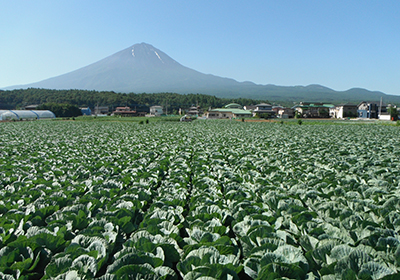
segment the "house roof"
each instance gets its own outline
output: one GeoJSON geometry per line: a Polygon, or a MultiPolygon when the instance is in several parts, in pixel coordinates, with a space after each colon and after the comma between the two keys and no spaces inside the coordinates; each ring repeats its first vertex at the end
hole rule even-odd
{"type": "Polygon", "coordinates": [[[363,103],[370,104],[376,104],[377,105],[381,102],[371,101],[364,101],[360,102],[357,106],[359,106],[363,103]]]}
{"type": "Polygon", "coordinates": [[[357,107],[357,104],[345,103],[344,104],[340,104],[335,107],[357,107]]]}
{"type": "Polygon", "coordinates": [[[243,108],[243,106],[239,104],[235,103],[231,103],[226,105],[225,104],[224,108],[230,108],[234,109],[243,108]]]}
{"type": "Polygon", "coordinates": [[[257,106],[255,107],[268,106],[273,106],[270,104],[265,103],[261,103],[254,106],[257,106]]]}
{"type": "Polygon", "coordinates": [[[248,110],[238,109],[221,108],[215,108],[217,109],[213,109],[210,111],[208,112],[230,112],[234,114],[247,114],[252,115],[252,112],[248,110]]]}
{"type": "Polygon", "coordinates": [[[299,108],[319,108],[324,107],[328,108],[335,107],[335,105],[331,104],[322,104],[318,103],[316,104],[300,105],[296,105],[292,107],[292,109],[299,108]]]}

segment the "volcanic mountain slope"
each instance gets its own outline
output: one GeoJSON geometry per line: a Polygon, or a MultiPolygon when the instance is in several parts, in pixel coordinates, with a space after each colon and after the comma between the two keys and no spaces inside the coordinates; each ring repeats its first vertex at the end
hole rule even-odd
{"type": "Polygon", "coordinates": [[[140,43],[128,48],[114,54],[95,63],[71,72],[35,83],[23,86],[24,87],[33,87],[57,89],[69,89],[74,88],[79,89],[96,90],[101,91],[106,90],[120,92],[172,92],[183,93],[208,91],[209,89],[227,86],[238,86],[240,83],[234,80],[201,73],[186,67],[180,64],[163,52],[152,46],[145,43],[140,43]]]}
{"type": "Polygon", "coordinates": [[[143,93],[173,92],[182,94],[189,93],[196,93],[209,94],[221,97],[236,98],[240,97],[278,101],[307,101],[342,102],[368,100],[379,100],[382,96],[387,101],[400,102],[400,96],[386,95],[381,92],[375,92],[356,88],[345,91],[339,92],[320,85],[296,86],[259,85],[251,82],[241,82],[208,74],[204,74],[184,66],[179,63],[160,50],[146,43],[141,42],[92,64],[74,71],[38,82],[26,85],[9,87],[5,89],[25,88],[29,87],[55,89],[84,89],[88,90],[143,93]]]}

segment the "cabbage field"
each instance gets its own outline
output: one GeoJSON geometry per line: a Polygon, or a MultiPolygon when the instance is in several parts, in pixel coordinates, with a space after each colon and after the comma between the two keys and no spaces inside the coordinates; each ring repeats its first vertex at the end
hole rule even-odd
{"type": "Polygon", "coordinates": [[[0,123],[0,279],[183,279],[187,280],[236,279],[400,279],[400,127],[372,124],[298,125],[225,121],[197,121],[190,123],[166,122],[141,124],[130,122],[37,121],[28,122],[0,123]]]}

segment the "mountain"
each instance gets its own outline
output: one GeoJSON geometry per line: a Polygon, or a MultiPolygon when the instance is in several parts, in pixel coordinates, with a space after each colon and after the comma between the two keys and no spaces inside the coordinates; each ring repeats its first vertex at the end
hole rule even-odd
{"type": "Polygon", "coordinates": [[[159,92],[196,93],[210,94],[220,97],[236,98],[241,97],[274,101],[296,101],[355,102],[363,100],[378,100],[382,97],[393,102],[400,102],[400,96],[390,96],[380,92],[373,92],[363,89],[351,89],[347,91],[339,92],[320,85],[294,86],[261,85],[250,82],[241,82],[208,74],[204,74],[184,66],[179,63],[160,50],[146,43],[141,43],[132,46],[92,64],[74,71],[38,82],[20,86],[13,86],[5,89],[27,88],[31,87],[38,88],[61,89],[81,89],[102,91],[129,92],[142,93],[140,92],[155,93],[159,92]]]}
{"type": "Polygon", "coordinates": [[[104,91],[129,92],[175,92],[179,93],[200,92],[206,91],[211,94],[214,88],[233,87],[233,88],[241,84],[232,79],[218,77],[201,73],[181,65],[166,54],[153,46],[145,43],[140,43],[128,48],[114,54],[95,63],[71,72],[35,83],[22,86],[23,88],[32,87],[59,89],[72,89],[70,88],[104,91]]]}

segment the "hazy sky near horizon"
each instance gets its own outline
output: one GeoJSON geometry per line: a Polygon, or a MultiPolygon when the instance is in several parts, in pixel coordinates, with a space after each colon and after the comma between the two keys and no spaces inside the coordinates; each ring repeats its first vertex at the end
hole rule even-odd
{"type": "Polygon", "coordinates": [[[260,84],[271,84],[287,86],[318,84],[337,90],[345,90],[355,87],[381,91],[390,94],[400,94],[400,0],[337,0],[333,1],[317,0],[250,0],[246,1],[230,0],[185,0],[112,1],[100,0],[17,0],[7,1],[3,0],[0,7],[0,87],[32,83],[69,72],[95,62],[137,43],[145,42],[159,49],[181,64],[203,73],[232,78],[238,81],[250,81],[260,84]]]}

